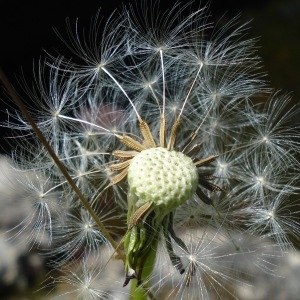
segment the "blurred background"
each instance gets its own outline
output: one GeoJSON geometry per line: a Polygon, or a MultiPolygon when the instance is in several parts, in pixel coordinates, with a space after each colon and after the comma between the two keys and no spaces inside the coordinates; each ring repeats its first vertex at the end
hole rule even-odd
{"type": "MultiPolygon", "coordinates": [[[[101,16],[107,17],[115,9],[121,7],[122,3],[126,4],[134,1],[122,0],[109,1],[104,0],[68,1],[64,0],[40,1],[20,1],[13,0],[6,1],[5,8],[0,9],[0,65],[12,83],[18,89],[18,78],[21,74],[29,83],[32,78],[33,60],[37,61],[46,54],[44,49],[51,53],[68,53],[66,47],[57,36],[52,28],[56,28],[62,36],[66,35],[66,17],[74,24],[78,17],[80,27],[88,29],[90,24],[90,18],[96,14],[97,10],[101,7],[101,16]]],[[[253,0],[249,1],[231,0],[212,0],[209,5],[212,18],[216,23],[221,17],[220,26],[239,14],[241,23],[251,21],[249,25],[248,37],[259,38],[257,45],[259,46],[258,52],[263,61],[264,69],[268,74],[268,79],[272,88],[279,89],[290,93],[295,104],[300,102],[300,0],[253,0]]],[[[46,259],[38,257],[34,251],[29,252],[30,249],[15,242],[7,241],[5,231],[19,219],[25,216],[22,212],[16,213],[11,201],[21,192],[17,189],[13,190],[11,194],[7,193],[7,183],[1,178],[16,177],[9,169],[9,161],[2,157],[0,161],[0,221],[0,299],[47,299],[39,293],[32,294],[32,292],[40,288],[40,284],[48,271],[45,265],[46,259]],[[17,218],[13,221],[9,216],[17,218]],[[3,218],[5,214],[7,218],[3,218]]],[[[0,154],[9,154],[11,146],[4,137],[8,134],[0,126],[0,154]]],[[[6,119],[5,109],[9,107],[7,103],[0,101],[0,122],[6,119]]],[[[175,1],[171,0],[160,0],[161,7],[166,9],[175,1]]],[[[0,99],[8,100],[0,86],[0,99]]],[[[290,274],[290,278],[299,278],[299,271],[297,274],[290,274]]],[[[200,1],[195,1],[194,6],[198,6],[200,1]]],[[[296,260],[296,265],[299,266],[299,256],[296,260]]],[[[290,264],[295,266],[295,259],[290,264]]],[[[201,1],[204,6],[207,1],[201,1]]],[[[12,179],[8,184],[14,184],[12,179]]],[[[180,1],[184,4],[188,1],[180,1]]]]}

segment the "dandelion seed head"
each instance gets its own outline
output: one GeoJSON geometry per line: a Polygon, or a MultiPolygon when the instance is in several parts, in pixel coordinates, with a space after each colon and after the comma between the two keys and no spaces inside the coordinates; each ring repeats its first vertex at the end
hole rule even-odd
{"type": "MultiPolygon", "coordinates": [[[[271,94],[260,72],[260,60],[257,56],[254,40],[246,37],[244,25],[239,25],[236,18],[218,30],[208,20],[207,9],[201,9],[191,12],[188,4],[181,7],[177,3],[165,15],[145,1],[142,6],[142,13],[126,9],[111,16],[106,24],[99,22],[97,14],[91,26],[89,35],[80,35],[77,24],[75,29],[68,23],[68,41],[63,41],[80,62],[75,64],[65,56],[58,58],[51,57],[45,66],[50,69],[48,78],[46,68],[41,64],[33,88],[25,88],[32,100],[38,100],[38,108],[30,108],[30,113],[81,192],[91,209],[85,209],[79,204],[78,195],[61,174],[42,144],[36,139],[30,146],[25,137],[33,133],[27,121],[16,112],[15,118],[21,125],[9,123],[10,128],[21,130],[21,140],[16,157],[23,169],[44,175],[25,184],[33,204],[33,213],[19,226],[32,227],[41,232],[52,231],[56,247],[50,254],[61,259],[54,264],[61,266],[95,251],[96,266],[104,245],[109,243],[104,229],[117,236],[127,231],[121,243],[124,249],[125,276],[125,286],[132,279],[142,286],[151,282],[149,265],[154,257],[164,253],[163,265],[168,267],[160,272],[159,278],[152,288],[160,287],[167,281],[172,284],[168,295],[181,299],[208,299],[211,291],[222,298],[221,290],[231,293],[227,285],[239,280],[238,265],[243,254],[251,261],[258,251],[248,248],[244,238],[236,238],[236,231],[243,235],[257,236],[259,240],[270,239],[283,250],[292,245],[290,237],[300,238],[299,205],[290,200],[299,192],[299,163],[296,157],[300,152],[299,125],[291,126],[292,118],[299,110],[288,108],[289,98],[278,93],[271,94]],[[51,210],[51,193],[61,200],[61,211],[57,217],[51,210]],[[266,105],[253,105],[262,94],[266,95],[266,105]],[[184,9],[189,9],[189,16],[183,17],[184,9]],[[127,223],[121,219],[127,214],[127,223]],[[104,209],[109,203],[111,210],[104,209]],[[49,84],[43,79],[50,78],[49,84]]],[[[95,299],[103,296],[101,289],[93,288],[89,273],[83,270],[86,280],[75,276],[68,281],[71,285],[76,282],[75,296],[95,299]]]]}
{"type": "Polygon", "coordinates": [[[195,255],[189,254],[191,255],[187,255],[189,256],[187,257],[190,262],[190,263],[195,264],[197,261],[197,257],[195,255]]]}
{"type": "Polygon", "coordinates": [[[218,169],[222,172],[226,172],[228,165],[226,162],[218,162],[218,166],[217,164],[218,169]]]}
{"type": "Polygon", "coordinates": [[[256,180],[258,184],[264,185],[265,183],[265,178],[263,176],[260,176],[256,177],[256,180]]]}
{"type": "Polygon", "coordinates": [[[270,211],[267,211],[267,216],[271,219],[277,218],[276,217],[276,212],[272,210],[268,210],[270,211]]]}
{"type": "Polygon", "coordinates": [[[153,201],[157,207],[164,207],[166,210],[173,209],[187,200],[195,193],[198,181],[198,174],[196,168],[191,159],[180,152],[172,151],[160,147],[158,148],[153,148],[143,151],[134,158],[130,164],[128,171],[129,192],[135,194],[138,199],[137,207],[138,207],[149,201],[153,201]]]}
{"type": "Polygon", "coordinates": [[[86,231],[90,231],[92,229],[93,225],[90,223],[86,223],[85,225],[84,223],[84,228],[86,231]]]}

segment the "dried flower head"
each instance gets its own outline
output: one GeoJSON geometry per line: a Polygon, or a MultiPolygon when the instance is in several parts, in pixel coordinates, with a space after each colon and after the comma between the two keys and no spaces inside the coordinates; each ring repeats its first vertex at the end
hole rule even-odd
{"type": "MultiPolygon", "coordinates": [[[[54,161],[39,141],[26,143],[28,134],[33,140],[31,125],[16,112],[15,117],[22,123],[6,124],[11,128],[25,132],[15,156],[15,162],[25,170],[29,169],[46,175],[47,180],[52,182],[51,189],[60,197],[61,211],[45,230],[53,231],[54,244],[51,253],[61,257],[58,266],[92,252],[100,257],[103,245],[111,245],[125,263],[125,286],[133,279],[131,295],[137,299],[164,297],[164,287],[172,285],[173,270],[157,279],[155,271],[155,258],[159,259],[165,250],[168,255],[168,262],[183,277],[168,296],[183,299],[197,299],[210,297],[206,289],[215,291],[216,295],[222,298],[220,290],[232,294],[228,285],[232,278],[242,281],[248,279],[239,272],[238,257],[261,260],[258,251],[245,248],[247,236],[256,236],[263,246],[266,240],[283,253],[293,245],[289,237],[299,238],[299,205],[297,201],[299,173],[299,126],[291,124],[291,118],[299,108],[289,107],[289,97],[269,91],[260,72],[260,58],[256,55],[255,40],[245,38],[245,26],[238,25],[236,19],[217,31],[207,20],[207,10],[202,8],[185,16],[190,4],[181,7],[176,3],[169,13],[160,13],[155,4],[146,15],[146,1],[140,12],[124,9],[121,13],[112,15],[103,27],[96,15],[88,36],[82,35],[68,24],[68,40],[63,40],[77,57],[76,64],[64,57],[52,57],[40,65],[34,88],[26,87],[26,91],[37,105],[29,108],[34,120],[81,193],[69,185],[54,161]],[[264,107],[253,104],[257,96],[266,98],[264,107]],[[111,235],[122,236],[119,246],[112,240],[111,235]],[[193,281],[201,285],[201,290],[194,289],[193,281]],[[229,263],[219,270],[217,262],[229,263]],[[44,80],[47,68],[49,81],[44,80]],[[243,255],[249,251],[254,255],[243,255]]],[[[98,291],[91,299],[101,297],[98,291]]]]}

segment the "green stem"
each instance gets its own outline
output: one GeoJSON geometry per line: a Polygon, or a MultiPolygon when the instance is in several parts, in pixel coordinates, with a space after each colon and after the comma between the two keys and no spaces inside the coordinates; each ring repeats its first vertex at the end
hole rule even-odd
{"type": "Polygon", "coordinates": [[[141,286],[137,287],[136,285],[137,283],[137,279],[131,280],[131,283],[130,296],[129,300],[147,300],[147,296],[151,299],[155,299],[154,295],[150,292],[149,287],[151,286],[150,283],[149,279],[151,275],[154,268],[156,255],[157,251],[157,241],[156,244],[152,247],[150,252],[146,259],[146,261],[143,268],[142,277],[142,282],[141,286]]]}
{"type": "Polygon", "coordinates": [[[135,279],[133,280],[132,281],[130,291],[130,300],[147,300],[147,293],[146,293],[144,288],[138,287],[136,286],[137,282],[137,280],[135,279]]]}

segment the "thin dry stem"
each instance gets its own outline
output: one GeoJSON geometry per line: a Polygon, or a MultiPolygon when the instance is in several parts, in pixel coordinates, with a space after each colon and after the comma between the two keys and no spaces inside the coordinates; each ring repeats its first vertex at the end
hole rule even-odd
{"type": "Polygon", "coordinates": [[[17,94],[4,73],[0,67],[0,80],[2,81],[3,85],[12,99],[19,108],[22,113],[32,127],[33,131],[34,131],[41,142],[45,147],[49,154],[68,182],[71,186],[74,191],[77,195],[81,202],[87,210],[96,223],[99,228],[102,232],[106,238],[117,252],[123,261],[125,261],[125,257],[123,253],[118,249],[116,243],[103,224],[89,203],[85,198],[69,174],[67,170],[55,153],[43,134],[39,129],[26,108],[21,100],[17,94]]]}

